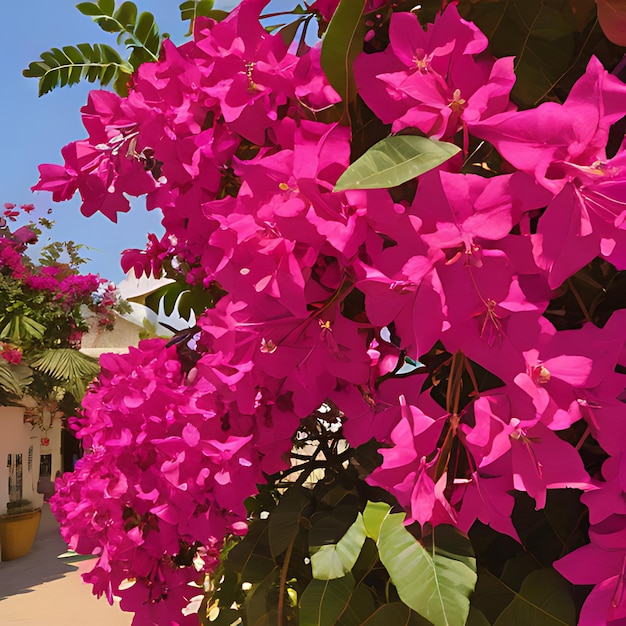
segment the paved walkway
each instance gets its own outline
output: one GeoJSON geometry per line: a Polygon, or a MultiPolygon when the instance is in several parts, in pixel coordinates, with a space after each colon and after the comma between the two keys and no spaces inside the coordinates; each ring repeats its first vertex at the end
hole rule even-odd
{"type": "Polygon", "coordinates": [[[80,574],[93,566],[93,561],[74,561],[56,558],[68,550],[58,531],[58,524],[45,503],[39,530],[31,554],[12,561],[0,562],[0,625],[5,626],[78,626],[130,626],[132,614],[122,612],[117,605],[110,606],[105,598],[97,599],[91,594],[91,586],[83,583],[80,574]]]}

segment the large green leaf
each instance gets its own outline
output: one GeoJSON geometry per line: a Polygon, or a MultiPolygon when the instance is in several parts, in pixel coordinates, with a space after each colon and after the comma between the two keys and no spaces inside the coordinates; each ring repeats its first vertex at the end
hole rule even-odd
{"type": "Polygon", "coordinates": [[[527,576],[522,584],[520,591],[516,593],[511,603],[504,609],[495,622],[493,626],[508,626],[512,624],[522,624],[530,626],[574,626],[576,622],[576,611],[572,599],[568,583],[557,573],[551,569],[541,569],[533,572],[527,576]]]}
{"type": "Polygon", "coordinates": [[[362,515],[359,513],[355,521],[338,543],[316,547],[311,547],[311,564],[314,579],[326,580],[340,578],[352,569],[356,562],[366,538],[366,533],[362,515]]]}
{"type": "Polygon", "coordinates": [[[145,297],[145,305],[158,314],[162,302],[165,315],[169,316],[176,310],[181,317],[189,321],[193,312],[196,318],[209,308],[213,307],[219,296],[214,290],[195,285],[191,286],[182,282],[172,282],[160,287],[145,297]]]}
{"type": "Polygon", "coordinates": [[[356,585],[353,591],[348,602],[340,616],[339,623],[343,626],[361,626],[374,612],[376,608],[372,592],[368,586],[363,583],[356,585]]]}
{"type": "Polygon", "coordinates": [[[281,27],[278,32],[284,43],[287,47],[291,45],[294,40],[299,29],[302,24],[306,22],[306,17],[300,17],[294,21],[281,27]]]}
{"type": "MultiPolygon", "coordinates": [[[[388,513],[381,522],[377,542],[380,559],[387,570],[401,600],[436,626],[454,626],[465,623],[469,612],[469,597],[476,583],[476,572],[475,559],[469,555],[471,551],[470,542],[457,533],[454,541],[450,541],[453,531],[437,529],[445,540],[446,546],[438,546],[435,541],[435,531],[428,550],[408,532],[403,524],[405,513],[390,514],[390,506],[386,505],[388,513]]],[[[381,513],[382,507],[379,502],[376,506],[376,513],[381,513]]],[[[370,532],[377,525],[369,523],[370,532]]]]}
{"type": "Polygon", "coordinates": [[[428,622],[404,604],[399,602],[381,605],[361,626],[427,626],[428,622]]]}
{"type": "Polygon", "coordinates": [[[341,0],[330,22],[323,39],[321,54],[321,65],[330,83],[341,97],[346,109],[356,96],[356,89],[352,67],[357,56],[361,51],[366,30],[363,15],[366,0],[341,0]]]}
{"type": "Polygon", "coordinates": [[[268,535],[271,554],[275,558],[284,552],[297,535],[299,531],[301,522],[305,509],[310,506],[311,499],[308,491],[302,488],[296,487],[292,487],[282,496],[278,505],[270,515],[268,523],[268,535]]]}
{"type": "Polygon", "coordinates": [[[247,595],[245,607],[248,626],[264,626],[267,624],[276,623],[276,619],[272,620],[267,611],[272,611],[268,602],[268,595],[272,586],[276,584],[280,574],[280,570],[275,568],[258,584],[254,585],[247,595]]]}
{"type": "Polygon", "coordinates": [[[482,612],[474,607],[470,605],[470,610],[466,626],[491,626],[490,623],[482,612]]]}
{"type": "Polygon", "coordinates": [[[567,74],[574,57],[577,27],[571,12],[572,2],[557,3],[540,0],[510,0],[506,2],[478,2],[471,0],[464,0],[459,7],[463,17],[475,23],[488,36],[491,49],[497,57],[514,56],[516,79],[512,94],[515,101],[526,107],[534,105],[549,94],[554,86],[567,74]],[[563,6],[567,7],[563,13],[563,6]]]}
{"type": "Polygon", "coordinates": [[[369,537],[375,541],[377,541],[379,536],[382,523],[388,514],[389,514],[390,508],[388,504],[384,502],[373,502],[369,501],[363,513],[364,523],[367,535],[369,537]]]}
{"type": "Polygon", "coordinates": [[[223,565],[227,571],[241,574],[241,582],[258,583],[263,581],[276,566],[274,561],[269,554],[269,548],[267,544],[267,524],[256,524],[251,526],[248,534],[237,543],[234,547],[230,549],[223,565]]]}
{"type": "Polygon", "coordinates": [[[345,497],[345,490],[343,490],[344,497],[340,502],[332,504],[332,510],[324,510],[316,512],[311,518],[311,527],[309,530],[309,545],[313,548],[326,545],[335,544],[343,537],[355,521],[359,512],[359,508],[358,501],[354,501],[349,497],[345,497]]]}
{"type": "Polygon", "coordinates": [[[475,591],[472,597],[472,606],[480,610],[485,616],[490,624],[494,622],[500,614],[512,600],[515,590],[508,587],[486,569],[481,567],[478,572],[478,579],[475,591]]]}
{"type": "Polygon", "coordinates": [[[300,617],[299,622],[300,626],[315,626],[336,624],[338,618],[344,610],[350,599],[355,583],[353,576],[349,573],[344,577],[332,580],[312,580],[303,593],[300,602],[300,617]]]}
{"type": "Polygon", "coordinates": [[[392,188],[410,180],[442,164],[460,151],[459,147],[447,142],[442,142],[424,137],[408,135],[392,135],[374,145],[345,171],[335,186],[334,191],[357,189],[392,188]]]}

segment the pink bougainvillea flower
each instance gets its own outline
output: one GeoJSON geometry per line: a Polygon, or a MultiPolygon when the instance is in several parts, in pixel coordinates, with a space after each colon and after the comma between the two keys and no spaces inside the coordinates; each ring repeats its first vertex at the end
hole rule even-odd
{"type": "Polygon", "coordinates": [[[583,494],[581,499],[589,508],[590,527],[589,534],[591,542],[555,562],[554,568],[576,585],[596,585],[587,598],[581,612],[580,623],[585,625],[618,623],[626,617],[626,599],[624,595],[624,577],[626,573],[626,533],[624,533],[624,521],[626,517],[626,510],[624,505],[626,456],[622,453],[606,460],[602,468],[603,481],[598,481],[596,490],[583,494]]]}
{"type": "Polygon", "coordinates": [[[126,212],[131,208],[124,193],[137,196],[145,194],[154,189],[155,182],[138,161],[127,158],[124,135],[119,135],[120,141],[113,140],[109,145],[95,146],[86,141],[69,144],[62,150],[67,164],[63,167],[46,165],[40,167],[41,180],[33,187],[33,191],[41,190],[52,191],[57,200],[66,200],[72,197],[76,190],[80,191],[83,202],[81,209],[84,215],[89,216],[99,211],[113,221],[117,220],[117,213],[126,212]],[[118,154],[122,149],[122,157],[118,154]]]}
{"type": "Polygon", "coordinates": [[[489,178],[475,175],[465,175],[442,171],[433,171],[420,177],[420,183],[412,208],[422,221],[421,238],[431,247],[447,250],[448,262],[452,262],[455,252],[465,256],[466,263],[480,265],[480,248],[481,240],[495,241],[504,239],[520,220],[523,213],[545,206],[550,199],[550,194],[536,184],[532,178],[520,173],[489,178]]]}
{"type": "MultiPolygon", "coordinates": [[[[426,458],[436,447],[445,419],[441,417],[434,419],[426,415],[417,407],[408,405],[404,397],[399,397],[400,418],[390,435],[390,439],[394,446],[388,449],[384,448],[380,450],[384,462],[367,479],[370,484],[382,487],[394,495],[407,511],[406,524],[417,521],[421,524],[434,521],[432,516],[441,515],[442,511],[448,511],[454,516],[441,487],[437,485],[433,477],[433,471],[437,463],[437,458],[427,463],[426,458]]],[[[449,523],[451,517],[444,515],[449,523]]]]}
{"type": "Polygon", "coordinates": [[[456,489],[452,504],[456,504],[456,497],[460,499],[460,509],[458,513],[458,528],[467,533],[477,519],[484,524],[519,541],[519,536],[513,525],[511,517],[515,501],[511,493],[513,489],[511,476],[493,476],[488,473],[484,475],[477,471],[471,475],[470,479],[463,488],[456,489]]]}
{"type": "Polygon", "coordinates": [[[624,220],[626,213],[626,153],[623,147],[612,160],[596,162],[592,165],[584,167],[563,167],[571,173],[572,179],[549,205],[539,222],[537,233],[533,238],[536,258],[539,265],[550,271],[549,282],[552,287],[557,287],[569,276],[597,256],[603,257],[620,269],[626,268],[626,224],[624,220]],[[576,248],[576,254],[571,253],[576,248]]]}
{"type": "Polygon", "coordinates": [[[592,57],[584,74],[572,88],[563,105],[551,102],[520,112],[506,112],[492,117],[473,128],[473,133],[491,142],[506,159],[519,170],[534,174],[539,183],[556,194],[570,181],[571,175],[565,164],[588,166],[604,158],[610,126],[623,116],[623,99],[626,94],[626,85],[607,72],[596,57],[592,57]]]}
{"type": "Polygon", "coordinates": [[[554,563],[554,567],[564,576],[574,584],[583,585],[595,584],[594,588],[586,599],[582,608],[578,625],[589,626],[620,624],[626,617],[626,597],[624,593],[624,578],[626,574],[626,549],[616,550],[602,550],[591,543],[567,555],[554,563]]]}
{"type": "Polygon", "coordinates": [[[393,132],[409,127],[416,127],[429,136],[440,138],[451,138],[464,122],[473,123],[483,118],[505,111],[509,106],[509,94],[515,80],[512,58],[491,60],[480,54],[487,47],[487,39],[474,25],[461,19],[455,6],[450,4],[424,33],[415,14],[408,12],[393,13],[390,23],[390,45],[381,53],[359,55],[355,62],[355,75],[361,96],[384,123],[392,123],[393,132]]]}
{"type": "Polygon", "coordinates": [[[606,72],[598,60],[592,56],[585,73],[572,88],[564,104],[545,103],[536,108],[517,113],[504,113],[494,116],[472,128],[474,134],[491,142],[510,163],[520,170],[534,174],[538,182],[556,196],[540,220],[535,241],[535,255],[539,266],[550,271],[549,282],[553,289],[599,254],[621,269],[625,267],[623,222],[626,197],[622,151],[613,159],[606,161],[605,148],[610,126],[623,116],[623,99],[626,95],[626,85],[606,72]]]}

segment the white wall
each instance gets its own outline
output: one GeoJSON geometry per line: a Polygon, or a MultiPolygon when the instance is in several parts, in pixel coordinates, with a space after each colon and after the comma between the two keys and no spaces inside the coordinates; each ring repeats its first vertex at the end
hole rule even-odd
{"type": "Polygon", "coordinates": [[[24,409],[16,407],[0,407],[0,514],[6,513],[6,504],[9,499],[9,469],[7,465],[7,457],[10,453],[15,464],[15,454],[22,454],[22,479],[23,485],[22,498],[31,501],[34,507],[43,505],[43,495],[37,492],[41,453],[52,453],[52,466],[51,479],[53,483],[57,471],[61,470],[61,421],[56,419],[45,433],[38,428],[34,428],[29,424],[24,424],[23,417],[24,409]],[[31,444],[33,448],[32,466],[30,472],[28,466],[28,455],[31,444]],[[41,440],[44,436],[50,439],[49,446],[42,449],[41,440]]]}

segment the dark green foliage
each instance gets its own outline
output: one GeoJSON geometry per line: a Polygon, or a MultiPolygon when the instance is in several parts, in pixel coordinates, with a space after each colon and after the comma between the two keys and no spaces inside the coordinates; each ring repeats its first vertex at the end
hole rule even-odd
{"type": "Polygon", "coordinates": [[[213,308],[215,304],[224,293],[218,286],[211,286],[207,289],[200,286],[194,286],[181,282],[173,282],[159,288],[146,297],[145,303],[149,308],[158,313],[162,303],[165,315],[169,316],[176,310],[181,317],[189,321],[193,312],[197,316],[209,308],[213,308]]]}

